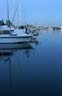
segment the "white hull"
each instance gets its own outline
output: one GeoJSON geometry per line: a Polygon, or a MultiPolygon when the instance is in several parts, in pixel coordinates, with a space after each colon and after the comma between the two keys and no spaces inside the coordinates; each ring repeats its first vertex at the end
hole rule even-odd
{"type": "MultiPolygon", "coordinates": [[[[15,30],[10,34],[0,34],[0,44],[3,43],[25,43],[30,42],[30,41],[32,37],[32,35],[25,34],[24,31],[20,30],[15,30]]],[[[11,31],[10,30],[10,32],[11,32],[11,31]]],[[[1,32],[0,31],[0,33],[1,33],[1,32]]]]}
{"type": "Polygon", "coordinates": [[[30,42],[31,37],[30,39],[30,37],[26,37],[16,36],[12,37],[14,36],[3,37],[5,36],[0,36],[0,44],[5,43],[25,43],[30,42]]]}

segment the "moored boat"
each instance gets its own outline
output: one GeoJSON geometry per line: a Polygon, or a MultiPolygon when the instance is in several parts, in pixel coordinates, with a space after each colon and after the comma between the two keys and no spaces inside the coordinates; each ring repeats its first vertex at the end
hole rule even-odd
{"type": "Polygon", "coordinates": [[[11,27],[8,26],[10,26],[9,21],[10,21],[9,18],[9,4],[8,0],[7,1],[7,15],[8,21],[7,19],[8,23],[7,25],[1,25],[0,28],[0,44],[5,43],[3,44],[8,43],[26,43],[30,42],[30,41],[32,37],[32,35],[26,34],[23,30],[15,29],[11,27]]]}
{"type": "Polygon", "coordinates": [[[32,35],[29,35],[25,34],[22,30],[21,33],[19,29],[18,31],[16,30],[12,31],[14,32],[9,31],[9,33],[8,31],[6,35],[6,32],[0,34],[0,44],[3,43],[26,43],[30,42],[30,41],[32,37],[32,35]]]}

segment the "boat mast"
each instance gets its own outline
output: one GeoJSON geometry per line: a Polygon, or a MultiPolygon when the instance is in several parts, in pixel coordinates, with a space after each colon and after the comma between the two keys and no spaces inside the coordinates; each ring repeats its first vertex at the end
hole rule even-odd
{"type": "Polygon", "coordinates": [[[20,25],[20,0],[18,0],[18,25],[20,25]]]}
{"type": "Polygon", "coordinates": [[[9,22],[9,0],[7,0],[7,19],[9,22]]]}

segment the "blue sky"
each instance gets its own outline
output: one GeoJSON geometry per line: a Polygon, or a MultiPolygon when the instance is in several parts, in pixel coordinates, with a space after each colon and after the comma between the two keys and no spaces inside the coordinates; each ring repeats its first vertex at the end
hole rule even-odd
{"type": "MultiPolygon", "coordinates": [[[[23,23],[34,23],[46,25],[61,25],[62,23],[62,0],[20,0],[20,12],[19,10],[20,14],[20,22],[23,23]]],[[[7,0],[0,0],[0,20],[2,18],[6,19],[7,17],[6,5],[7,1],[6,3],[7,0]]],[[[10,14],[10,19],[12,20],[14,16],[15,11],[17,7],[18,0],[9,0],[9,4],[10,14]]],[[[18,12],[15,17],[14,21],[17,22],[18,18],[18,12]]]]}

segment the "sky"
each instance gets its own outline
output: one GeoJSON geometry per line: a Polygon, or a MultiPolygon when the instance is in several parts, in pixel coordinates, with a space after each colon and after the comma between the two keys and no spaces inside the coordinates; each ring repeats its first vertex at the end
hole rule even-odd
{"type": "MultiPolygon", "coordinates": [[[[19,17],[20,15],[20,22],[24,24],[26,23],[33,24],[34,23],[35,24],[50,25],[62,25],[62,0],[20,0],[20,5],[19,12],[17,8],[18,8],[18,0],[9,0],[9,15],[11,20],[14,20],[14,23],[17,23],[18,21],[18,11],[19,13],[20,11],[19,17]]],[[[0,19],[5,18],[3,19],[7,19],[7,0],[0,0],[0,19]]]]}

